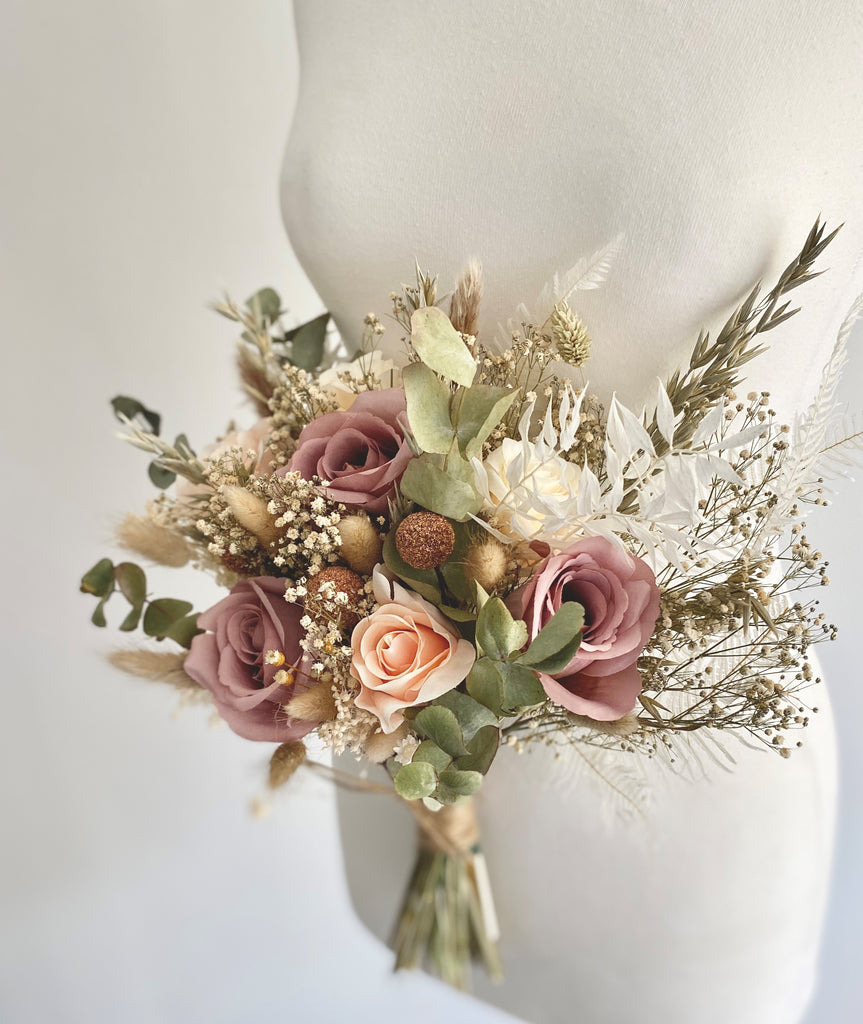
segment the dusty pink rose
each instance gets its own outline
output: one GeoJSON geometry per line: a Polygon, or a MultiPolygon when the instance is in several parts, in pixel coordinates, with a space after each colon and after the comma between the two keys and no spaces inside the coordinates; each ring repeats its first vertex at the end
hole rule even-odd
{"type": "Polygon", "coordinates": [[[216,709],[233,731],[247,739],[280,742],[298,739],[313,729],[314,724],[288,718],[281,706],[306,687],[299,683],[285,685],[274,680],[279,668],[264,663],[264,656],[269,649],[282,652],[286,658],[284,669],[299,668],[303,655],[298,643],[303,633],[299,623],[304,611],[285,600],[285,580],[276,578],[262,577],[239,582],[224,599],[198,617],[198,626],[208,632],[194,636],[184,667],[187,674],[212,693],[216,709]]]}
{"type": "Polygon", "coordinates": [[[386,513],[388,501],[412,456],[404,435],[402,423],[406,421],[406,400],[403,388],[359,393],[349,411],[330,412],[308,424],[300,434],[297,448],[287,468],[308,480],[316,476],[327,483],[326,493],[332,500],[362,508],[375,515],[386,513]]]}
{"type": "Polygon", "coordinates": [[[461,638],[456,629],[433,605],[387,578],[378,566],[374,574],[374,590],[378,606],[372,615],[360,621],[352,633],[352,671],[362,686],[356,705],[379,717],[384,733],[393,732],[403,721],[405,708],[428,702],[454,688],[465,679],[476,658],[476,652],[469,642],[461,638]]]}
{"type": "Polygon", "coordinates": [[[554,676],[539,674],[545,691],[552,700],[575,713],[602,721],[616,720],[633,709],[643,684],[635,663],[653,631],[659,612],[659,592],[653,572],[645,562],[628,554],[612,541],[599,537],[590,537],[578,542],[562,553],[548,557],[525,587],[513,595],[511,603],[527,624],[530,637],[534,637],[565,601],[579,602],[585,608],[585,626],[581,648],[568,666],[554,676]]]}
{"type": "MultiPolygon", "coordinates": [[[[202,459],[215,461],[232,448],[240,448],[247,452],[254,452],[255,456],[246,459],[246,465],[257,474],[262,475],[271,473],[274,465],[272,453],[263,446],[271,430],[269,418],[261,418],[248,430],[230,432],[217,443],[204,447],[200,454],[202,459]]],[[[196,494],[211,494],[211,488],[203,484],[194,484],[182,477],[178,477],[175,486],[175,495],[179,501],[188,500],[196,494]]]]}

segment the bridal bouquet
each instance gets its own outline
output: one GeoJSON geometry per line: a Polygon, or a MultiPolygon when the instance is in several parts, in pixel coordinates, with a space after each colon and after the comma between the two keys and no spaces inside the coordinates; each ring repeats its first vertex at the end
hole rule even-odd
{"type": "Polygon", "coordinates": [[[327,316],[286,331],[279,295],[264,288],[242,307],[226,301],[216,309],[243,329],[238,351],[239,375],[261,418],[196,453],[182,434],[172,444],[160,435],[160,417],[135,400],[121,396],[112,402],[129,442],[152,455],[149,475],[164,492],[120,527],[119,542],[155,563],[208,570],[227,591],[222,601],[197,614],[184,599],[150,596],[143,568],[103,558],[83,577],[81,588],[98,599],[92,622],[104,627],[106,601],[119,592],[128,608],[119,628],[163,642],[111,655],[117,667],[204,696],[238,736],[274,745],[268,785],[279,788],[304,764],[350,786],[391,794],[417,819],[420,850],[393,939],[399,967],[430,963],[448,982],[466,986],[473,954],[498,976],[498,933],[473,801],[503,746],[520,752],[534,743],[590,745],[672,762],[692,737],[721,757],[724,734],[758,741],[787,758],[810,714],[802,692],[813,680],[811,645],[835,635],[813,596],[827,581],[823,556],[808,543],[802,523],[807,506],[825,504],[819,474],[861,436],[853,430],[834,435],[831,414],[849,324],[843,329],[813,407],[791,428],[777,422],[767,391],[737,395],[742,367],[761,351],[761,338],[795,313],[783,296],[815,275],[812,264],[832,238],[817,221],[799,255],[764,296],[755,288],[716,336],[700,335],[687,364],[659,383],[647,408],[631,411],[613,397],[604,405],[582,376],[592,348],[587,329],[569,303],[578,288],[597,287],[608,268],[606,251],[549,286],[541,307],[497,346],[476,337],[482,282],[477,265],[467,266],[446,303],[426,273],[391,299],[405,358],[390,361],[375,347],[385,327],[373,314],[366,318],[362,349],[349,361],[337,362],[327,316]],[[375,768],[351,777],[306,758],[310,734],[337,754],[348,750],[375,768]]]}

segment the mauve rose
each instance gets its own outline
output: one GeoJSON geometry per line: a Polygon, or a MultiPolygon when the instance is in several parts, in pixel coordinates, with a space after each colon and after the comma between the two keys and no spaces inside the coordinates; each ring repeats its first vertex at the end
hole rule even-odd
{"type": "Polygon", "coordinates": [[[187,674],[212,693],[217,710],[233,731],[247,739],[280,742],[299,739],[314,728],[314,724],[289,718],[280,707],[307,687],[297,683],[286,685],[274,681],[279,667],[264,664],[264,656],[268,650],[281,651],[285,657],[284,669],[300,666],[303,656],[300,646],[302,608],[285,601],[285,579],[261,577],[239,582],[223,600],[199,616],[197,625],[208,632],[194,636],[184,667],[187,674]]]}
{"type": "Polygon", "coordinates": [[[509,599],[512,609],[526,621],[530,637],[534,637],[565,601],[576,601],[585,608],[585,623],[582,642],[577,654],[566,668],[552,676],[540,673],[541,684],[551,699],[574,713],[602,721],[616,720],[634,709],[642,682],[635,663],[652,633],[659,613],[660,597],[653,572],[645,562],[632,556],[607,538],[590,537],[580,541],[561,553],[546,558],[529,582],[509,599]]]}
{"type": "Polygon", "coordinates": [[[402,388],[360,393],[349,410],[329,413],[311,422],[301,432],[296,450],[284,472],[297,472],[306,480],[316,476],[327,483],[325,491],[329,499],[364,509],[374,515],[385,513],[392,495],[412,455],[403,433],[402,422],[406,422],[406,397],[402,388]]]}

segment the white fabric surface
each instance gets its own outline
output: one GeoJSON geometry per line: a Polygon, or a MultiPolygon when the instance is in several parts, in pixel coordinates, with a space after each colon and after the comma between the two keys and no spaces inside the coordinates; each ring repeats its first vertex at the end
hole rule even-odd
{"type": "MultiPolygon", "coordinates": [[[[794,256],[819,210],[833,224],[849,219],[823,262],[832,272],[797,293],[804,311],[773,337],[774,347],[752,365],[752,386],[769,389],[785,418],[806,403],[845,311],[863,285],[863,219],[855,218],[863,157],[862,12],[838,0],[826,3],[531,2],[406,4],[299,0],[295,8],[301,65],[300,92],[284,168],[283,209],[293,248],[346,338],[356,340],[366,311],[386,312],[388,292],[410,276],[414,256],[448,286],[468,256],[482,259],[487,287],[481,332],[487,335],[552,276],[623,232],[624,244],[606,286],[580,295],[578,305],[595,341],[589,376],[596,387],[636,404],[687,355],[701,325],[716,329],[757,279],[772,280],[794,256]]],[[[791,1022],[800,1019],[812,988],[830,858],[836,783],[834,738],[828,710],[790,762],[743,750],[735,775],[713,772],[709,785],[670,780],[658,785],[647,830],[602,831],[594,791],[580,787],[564,798],[543,755],[500,758],[483,793],[483,821],[505,938],[508,981],[482,997],[532,1021],[612,1022],[627,1019],[703,1024],[791,1022]]],[[[386,805],[340,799],[349,883],[360,917],[382,935],[394,910],[393,873],[407,874],[411,843],[410,825],[389,816],[386,805]],[[401,828],[402,845],[393,851],[391,836],[401,828]]]]}

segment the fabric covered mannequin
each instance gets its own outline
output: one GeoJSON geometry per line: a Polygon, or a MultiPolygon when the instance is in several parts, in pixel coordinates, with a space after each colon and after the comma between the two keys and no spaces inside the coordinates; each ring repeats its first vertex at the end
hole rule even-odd
{"type": "MultiPolygon", "coordinates": [[[[410,278],[415,258],[448,289],[469,256],[482,260],[486,288],[480,334],[491,339],[519,301],[531,301],[550,278],[622,233],[620,252],[602,289],[577,293],[574,302],[595,343],[587,374],[594,390],[636,406],[687,357],[701,326],[716,330],[758,279],[770,284],[797,252],[817,214],[846,225],[821,261],[831,271],[794,294],[804,310],[772,335],[773,348],[751,364],[750,379],[788,422],[809,400],[846,310],[863,287],[863,221],[857,203],[863,166],[863,11],[840,0],[819,3],[557,0],[415,3],[374,0],[298,0],[295,6],[302,82],[284,167],[283,208],[290,241],[348,343],[358,342],[366,312],[386,313],[388,293],[410,278]]],[[[543,748],[522,756],[504,750],[483,788],[479,813],[501,921],[507,981],[499,988],[478,981],[479,995],[532,1022],[641,1020],[669,1024],[786,1024],[800,1019],[811,991],[830,862],[835,792],[835,750],[824,685],[809,693],[821,712],[790,761],[727,741],[738,762],[732,774],[709,764],[707,782],[651,771],[653,802],[642,825],[603,829],[602,798],[580,772],[577,751],[557,761],[543,748]]],[[[387,936],[412,861],[414,836],[411,818],[390,801],[348,795],[339,797],[347,874],[357,912],[376,934],[387,936]]],[[[393,325],[382,344],[396,350],[399,330],[393,325]]]]}

